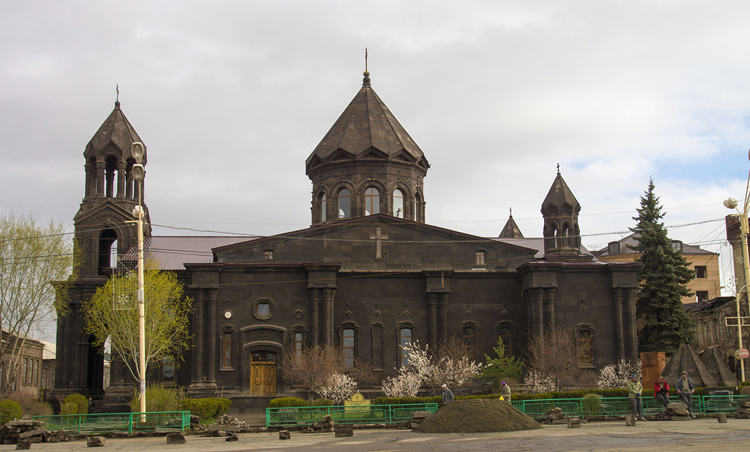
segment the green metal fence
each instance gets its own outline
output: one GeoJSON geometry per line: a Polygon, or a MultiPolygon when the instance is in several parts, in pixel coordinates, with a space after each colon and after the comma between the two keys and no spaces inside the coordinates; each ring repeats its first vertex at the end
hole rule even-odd
{"type": "Polygon", "coordinates": [[[436,403],[423,403],[419,404],[377,405],[347,406],[326,406],[304,407],[266,408],[266,427],[297,425],[310,425],[322,421],[323,416],[330,415],[333,421],[340,424],[373,423],[386,424],[406,422],[412,419],[413,413],[417,411],[427,411],[433,414],[438,408],[436,403]]]}
{"type": "MultiPolygon", "coordinates": [[[[597,418],[606,417],[620,417],[632,412],[628,397],[603,397],[601,398],[547,399],[535,399],[515,401],[511,402],[514,407],[533,418],[546,418],[549,408],[560,407],[567,417],[597,418]]],[[[739,401],[750,400],[750,396],[734,395],[713,395],[709,396],[693,396],[691,405],[694,414],[736,413],[739,401]]],[[[644,415],[660,413],[664,411],[664,407],[654,398],[643,398],[644,415]]],[[[679,397],[672,397],[671,402],[683,402],[679,397]]]]}
{"type": "Polygon", "coordinates": [[[31,419],[44,421],[45,430],[63,430],[68,432],[85,433],[110,432],[120,432],[131,433],[143,431],[181,431],[190,427],[190,411],[176,411],[174,412],[132,413],[117,413],[43,416],[35,416],[31,419]]]}

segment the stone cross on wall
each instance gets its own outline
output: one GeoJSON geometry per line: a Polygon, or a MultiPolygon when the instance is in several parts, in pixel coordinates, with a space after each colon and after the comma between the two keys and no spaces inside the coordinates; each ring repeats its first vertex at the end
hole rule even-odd
{"type": "Polygon", "coordinates": [[[376,254],[375,259],[382,259],[382,249],[381,240],[387,240],[389,235],[381,235],[381,228],[376,228],[376,234],[370,234],[370,240],[377,240],[376,245],[376,254]]]}

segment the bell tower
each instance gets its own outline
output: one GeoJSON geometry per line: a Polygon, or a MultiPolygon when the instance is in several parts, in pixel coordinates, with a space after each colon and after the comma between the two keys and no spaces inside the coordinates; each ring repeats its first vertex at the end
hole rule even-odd
{"type": "Polygon", "coordinates": [[[581,207],[570,189],[560,174],[558,164],[558,171],[555,179],[542,205],[541,212],[544,218],[544,245],[545,257],[580,255],[581,241],[578,215],[581,207]]]}
{"type": "MultiPolygon", "coordinates": [[[[144,219],[145,223],[144,236],[151,236],[150,220],[147,207],[143,201],[143,184],[136,183],[132,171],[135,159],[131,154],[131,146],[133,142],[141,142],[140,138],[120,108],[120,103],[117,99],[114,109],[89,142],[84,150],[85,168],[85,184],[84,197],[74,218],[76,241],[82,252],[82,265],[80,273],[82,277],[104,275],[117,265],[117,256],[121,255],[132,245],[137,244],[137,227],[133,211],[140,199],[145,212],[144,219]]],[[[147,164],[145,145],[143,155],[143,165],[147,164]]]]}

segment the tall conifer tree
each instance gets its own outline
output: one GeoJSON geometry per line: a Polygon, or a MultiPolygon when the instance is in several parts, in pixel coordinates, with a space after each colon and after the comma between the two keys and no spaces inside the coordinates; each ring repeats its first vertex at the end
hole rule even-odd
{"type": "Polygon", "coordinates": [[[636,220],[638,225],[630,230],[638,235],[639,245],[631,248],[641,254],[639,261],[642,265],[639,271],[639,290],[636,306],[640,329],[638,336],[640,352],[661,351],[671,355],[683,344],[692,340],[694,336],[693,323],[685,312],[681,298],[691,294],[685,285],[694,278],[694,274],[679,250],[675,249],[667,236],[667,232],[661,220],[664,216],[659,203],[659,198],[654,195],[654,182],[650,180],[647,192],[641,199],[636,220]]]}

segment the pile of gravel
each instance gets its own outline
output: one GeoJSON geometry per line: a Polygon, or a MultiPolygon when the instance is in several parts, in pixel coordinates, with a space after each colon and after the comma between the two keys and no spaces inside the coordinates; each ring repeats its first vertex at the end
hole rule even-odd
{"type": "Polygon", "coordinates": [[[511,404],[495,399],[475,399],[473,400],[457,400],[443,407],[427,418],[413,431],[423,433],[466,433],[489,432],[502,432],[528,430],[542,428],[535,420],[516,409],[511,404]]]}

